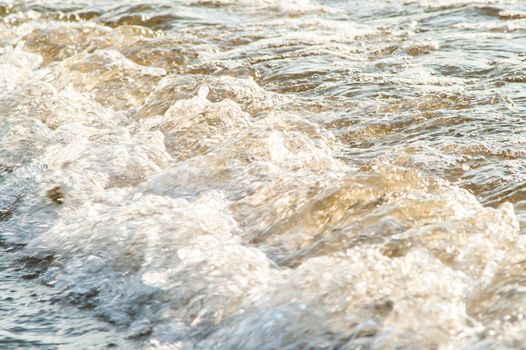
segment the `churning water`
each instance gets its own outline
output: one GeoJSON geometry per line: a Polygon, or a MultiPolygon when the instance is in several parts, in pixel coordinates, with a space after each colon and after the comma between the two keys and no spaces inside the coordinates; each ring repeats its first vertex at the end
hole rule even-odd
{"type": "Polygon", "coordinates": [[[526,347],[526,2],[521,1],[431,0],[222,0],[146,1],[74,0],[0,1],[0,348],[55,348],[238,349],[464,349],[522,348],[526,347]]]}

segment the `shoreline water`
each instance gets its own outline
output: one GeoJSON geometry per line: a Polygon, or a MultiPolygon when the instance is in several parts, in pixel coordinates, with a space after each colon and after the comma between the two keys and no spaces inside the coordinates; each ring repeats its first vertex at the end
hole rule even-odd
{"type": "Polygon", "coordinates": [[[49,350],[73,348],[79,349],[109,349],[113,348],[134,349],[141,349],[140,342],[125,339],[123,334],[106,322],[95,319],[89,311],[79,309],[74,305],[69,305],[60,297],[60,293],[54,289],[41,284],[37,279],[39,268],[15,258],[17,252],[10,248],[2,246],[0,250],[0,312],[2,316],[0,323],[0,347],[5,350],[27,348],[43,350],[49,350]]]}
{"type": "Polygon", "coordinates": [[[526,66],[526,7],[518,0],[397,0],[372,2],[327,0],[202,0],[118,3],[108,0],[0,1],[0,237],[7,243],[1,256],[0,289],[6,316],[0,335],[9,341],[53,347],[106,346],[160,349],[433,348],[441,349],[515,347],[526,342],[523,281],[526,275],[526,196],[526,100],[523,89],[526,66]],[[27,264],[42,265],[34,271],[27,264]]]}

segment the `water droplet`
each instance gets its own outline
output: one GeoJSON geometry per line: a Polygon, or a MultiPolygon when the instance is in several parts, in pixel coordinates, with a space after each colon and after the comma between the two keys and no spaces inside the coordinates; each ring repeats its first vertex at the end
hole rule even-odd
{"type": "Polygon", "coordinates": [[[198,96],[203,99],[206,99],[209,93],[209,87],[205,85],[204,85],[200,87],[198,91],[198,96]]]}

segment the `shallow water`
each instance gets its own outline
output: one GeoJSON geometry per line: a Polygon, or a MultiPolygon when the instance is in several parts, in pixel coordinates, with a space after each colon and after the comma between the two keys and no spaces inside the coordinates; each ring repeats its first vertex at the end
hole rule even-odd
{"type": "Polygon", "coordinates": [[[526,96],[526,6],[521,1],[427,0],[358,1],[320,0],[199,0],[119,3],[107,0],[38,1],[0,1],[0,226],[1,252],[0,341],[14,348],[17,344],[51,349],[72,346],[165,349],[466,349],[521,348],[525,345],[526,259],[526,96]]]}
{"type": "Polygon", "coordinates": [[[0,311],[2,316],[0,322],[0,347],[5,350],[16,349],[69,349],[73,348],[82,349],[106,349],[117,348],[136,349],[140,348],[138,342],[131,340],[125,340],[118,331],[101,320],[96,320],[88,311],[80,310],[63,302],[61,295],[54,290],[38,283],[34,279],[46,261],[39,261],[27,259],[22,261],[16,260],[14,256],[18,247],[6,247],[2,246],[0,260],[0,311]]]}

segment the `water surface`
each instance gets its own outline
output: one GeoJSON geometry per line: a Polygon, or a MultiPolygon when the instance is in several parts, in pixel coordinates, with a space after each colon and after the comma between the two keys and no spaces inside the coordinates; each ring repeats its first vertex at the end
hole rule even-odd
{"type": "Polygon", "coordinates": [[[71,345],[137,347],[153,349],[460,349],[521,348],[525,342],[526,265],[526,119],[526,6],[521,1],[427,0],[358,1],[320,0],[232,0],[144,1],[74,0],[70,1],[0,1],[0,237],[3,241],[1,310],[0,342],[52,348],[71,345]]]}

